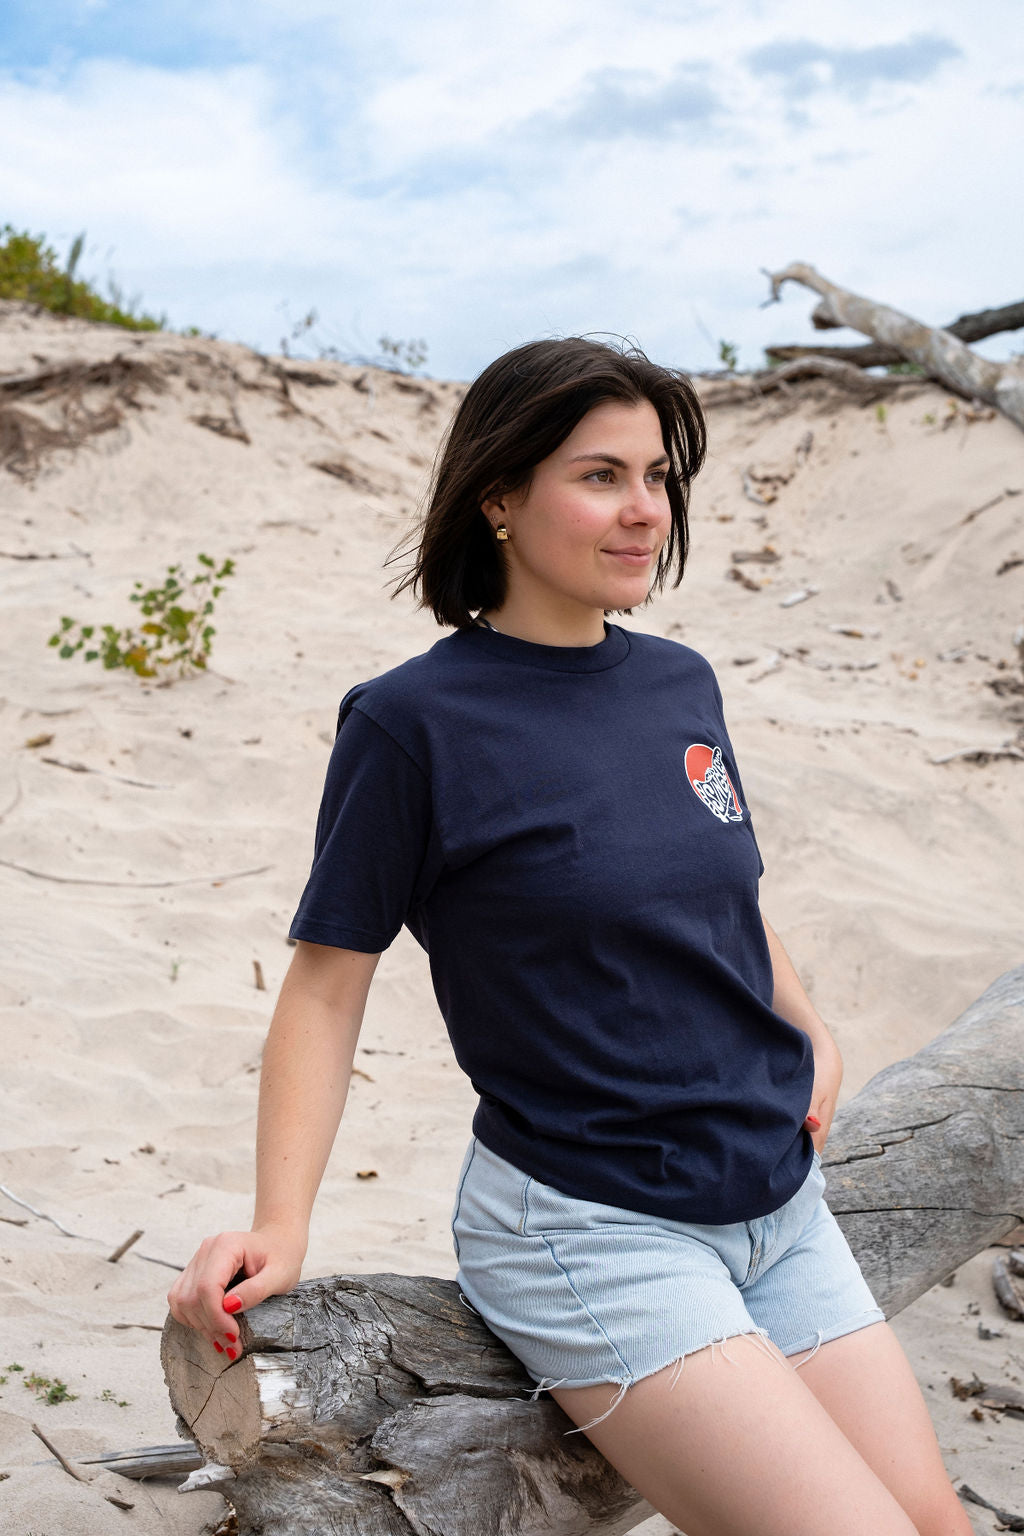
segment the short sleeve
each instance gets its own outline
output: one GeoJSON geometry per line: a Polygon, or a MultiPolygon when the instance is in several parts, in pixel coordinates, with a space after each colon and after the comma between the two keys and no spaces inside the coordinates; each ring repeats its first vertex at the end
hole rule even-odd
{"type": "Polygon", "coordinates": [[[330,758],[317,822],[313,866],[289,932],[291,938],[373,954],[389,947],[414,905],[424,897],[434,842],[430,787],[425,775],[398,743],[359,708],[351,708],[344,716],[330,758]]]}
{"type": "Polygon", "coordinates": [[[742,804],[747,813],[746,827],[750,834],[758,860],[758,880],[764,875],[764,864],[754,831],[752,817],[743,787],[735,757],[725,721],[723,699],[717,679],[712,670],[712,680],[715,699],[721,719],[726,752],[728,757],[727,767],[733,779],[742,804]]]}

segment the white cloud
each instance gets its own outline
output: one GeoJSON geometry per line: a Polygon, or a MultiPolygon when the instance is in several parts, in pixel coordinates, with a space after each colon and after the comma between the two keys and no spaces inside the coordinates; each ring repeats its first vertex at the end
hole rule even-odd
{"type": "Polygon", "coordinates": [[[0,205],[16,224],[68,236],[83,227],[112,255],[117,274],[155,310],[273,346],[285,328],[277,306],[287,298],[295,315],[316,304],[331,340],[426,335],[435,370],[467,375],[496,350],[532,334],[594,327],[632,332],[662,358],[704,367],[716,360],[693,312],[713,335],[740,342],[743,362],[757,363],[764,341],[808,339],[811,298],[791,290],[782,306],[760,309],[768,285],[758,269],[806,258],[832,278],[934,320],[1016,296],[1018,239],[1009,227],[1019,200],[1019,83],[1006,42],[1015,7],[989,0],[987,26],[941,2],[872,0],[807,10],[798,0],[682,6],[669,0],[597,0],[564,8],[540,0],[379,4],[358,17],[330,0],[217,0],[203,17],[243,63],[177,70],[113,59],[81,60],[52,75],[0,79],[0,205]],[[790,72],[749,67],[756,50],[790,72]]]}

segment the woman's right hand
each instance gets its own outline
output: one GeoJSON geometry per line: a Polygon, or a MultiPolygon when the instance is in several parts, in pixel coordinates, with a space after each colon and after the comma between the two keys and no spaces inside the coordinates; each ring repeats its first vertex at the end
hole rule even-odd
{"type": "Polygon", "coordinates": [[[202,1334],[216,1349],[234,1361],[238,1352],[238,1332],[235,1320],[239,1313],[272,1295],[285,1293],[298,1282],[307,1244],[306,1237],[297,1230],[269,1225],[247,1232],[228,1232],[204,1239],[192,1259],[168,1292],[168,1301],[173,1318],[202,1334]],[[241,1270],[246,1278],[231,1286],[231,1281],[241,1270]]]}

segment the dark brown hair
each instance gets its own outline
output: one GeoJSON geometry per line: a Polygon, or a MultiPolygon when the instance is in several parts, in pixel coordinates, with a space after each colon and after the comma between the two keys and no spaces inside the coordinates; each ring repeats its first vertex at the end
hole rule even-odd
{"type": "Polygon", "coordinates": [[[666,484],[672,524],[658,561],[651,592],[661,589],[670,570],[675,567],[674,586],[681,581],[689,545],[687,517],[690,486],[706,455],[706,425],[697,392],[685,373],[653,364],[637,346],[623,342],[621,348],[582,337],[532,342],[508,352],[489,365],[467,389],[437,453],[426,513],[411,537],[418,540],[414,566],[396,585],[393,597],[410,586],[440,624],[465,628],[479,610],[499,608],[505,599],[507,575],[499,543],[480,507],[486,499],[528,489],[534,468],[556,450],[592,408],[606,401],[650,402],[660,419],[664,449],[672,461],[666,484]]]}

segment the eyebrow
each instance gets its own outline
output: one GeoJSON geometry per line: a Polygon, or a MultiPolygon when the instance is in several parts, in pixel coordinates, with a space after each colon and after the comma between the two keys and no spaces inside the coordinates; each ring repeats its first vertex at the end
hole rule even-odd
{"type": "MultiPolygon", "coordinates": [[[[629,467],[625,461],[618,457],[604,452],[595,452],[575,456],[568,462],[573,463],[587,461],[598,461],[606,463],[614,467],[625,468],[629,467]]],[[[650,469],[671,462],[668,454],[664,454],[650,462],[646,467],[650,469]]]]}

